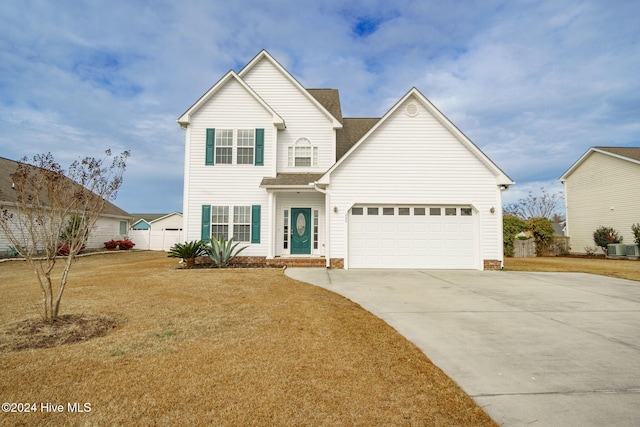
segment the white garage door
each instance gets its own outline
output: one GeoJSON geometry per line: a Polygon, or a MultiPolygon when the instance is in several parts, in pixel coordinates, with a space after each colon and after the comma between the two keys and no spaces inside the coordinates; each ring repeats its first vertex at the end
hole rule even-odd
{"type": "Polygon", "coordinates": [[[381,206],[354,206],[349,213],[349,268],[407,268],[430,269],[478,269],[478,245],[475,213],[471,207],[423,206],[381,206]]]}

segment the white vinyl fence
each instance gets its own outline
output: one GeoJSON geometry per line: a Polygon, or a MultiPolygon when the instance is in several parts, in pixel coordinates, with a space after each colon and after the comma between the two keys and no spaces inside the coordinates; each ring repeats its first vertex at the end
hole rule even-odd
{"type": "Polygon", "coordinates": [[[176,230],[162,230],[158,231],[146,230],[129,230],[129,237],[135,244],[135,249],[146,250],[156,250],[169,251],[172,246],[177,243],[183,243],[183,232],[176,230]]]}

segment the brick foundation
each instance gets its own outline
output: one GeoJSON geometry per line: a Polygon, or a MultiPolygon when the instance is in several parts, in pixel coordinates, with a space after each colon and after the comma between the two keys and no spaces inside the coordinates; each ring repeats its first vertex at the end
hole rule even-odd
{"type": "MultiPolygon", "coordinates": [[[[270,268],[297,267],[309,267],[322,268],[326,267],[326,258],[287,258],[277,257],[273,259],[268,259],[263,256],[238,256],[230,264],[231,267],[250,267],[259,268],[263,267],[270,268]]],[[[196,263],[204,267],[211,265],[211,261],[208,255],[197,259],[196,263]]]]}
{"type": "Polygon", "coordinates": [[[330,268],[333,269],[344,269],[344,259],[342,258],[331,258],[330,261],[330,268]]]}
{"type": "Polygon", "coordinates": [[[485,258],[484,263],[484,270],[494,271],[501,270],[502,264],[500,260],[486,260],[485,258]]]}

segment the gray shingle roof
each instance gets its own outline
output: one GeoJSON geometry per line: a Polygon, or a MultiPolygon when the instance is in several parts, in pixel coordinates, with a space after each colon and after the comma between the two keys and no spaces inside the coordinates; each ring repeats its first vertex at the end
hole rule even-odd
{"type": "Polygon", "coordinates": [[[278,173],[275,178],[266,177],[261,181],[261,186],[304,186],[316,181],[322,177],[324,173],[278,173]]]}
{"type": "MultiPolygon", "coordinates": [[[[17,196],[16,191],[12,187],[13,181],[10,175],[16,171],[19,162],[0,157],[0,206],[3,202],[14,203],[17,201],[17,196]]],[[[130,216],[127,212],[107,201],[105,205],[102,213],[106,215],[111,215],[129,218],[130,216]]]]}
{"type": "Polygon", "coordinates": [[[307,89],[308,92],[331,114],[339,121],[342,123],[343,121],[338,89],[307,89]]]}
{"type": "Polygon", "coordinates": [[[638,161],[640,161],[640,147],[614,147],[596,146],[594,148],[614,154],[638,161]]]}
{"type": "Polygon", "coordinates": [[[336,161],[343,157],[352,147],[358,141],[381,119],[378,118],[343,118],[343,129],[337,129],[336,136],[336,161]]]}

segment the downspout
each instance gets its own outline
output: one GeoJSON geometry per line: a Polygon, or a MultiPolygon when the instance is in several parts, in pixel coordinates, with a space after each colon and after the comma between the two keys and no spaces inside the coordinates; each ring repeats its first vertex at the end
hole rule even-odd
{"type": "Polygon", "coordinates": [[[318,186],[317,182],[313,183],[315,190],[325,195],[325,256],[325,260],[326,268],[330,268],[330,246],[329,242],[330,238],[329,228],[330,216],[330,205],[327,200],[329,197],[328,191],[323,189],[318,186]]]}

